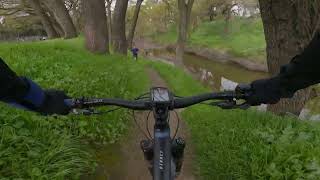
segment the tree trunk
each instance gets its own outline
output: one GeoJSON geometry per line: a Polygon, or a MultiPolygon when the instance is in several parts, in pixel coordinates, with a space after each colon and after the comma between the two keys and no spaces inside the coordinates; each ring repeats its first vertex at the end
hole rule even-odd
{"type": "Polygon", "coordinates": [[[209,20],[210,22],[214,20],[215,14],[215,7],[212,3],[211,6],[210,4],[208,10],[209,20]]]}
{"type": "Polygon", "coordinates": [[[114,11],[113,19],[112,34],[113,47],[115,52],[126,55],[127,53],[127,49],[126,30],[126,22],[125,24],[126,15],[128,4],[128,0],[117,0],[116,3],[114,11]]]}
{"type": "Polygon", "coordinates": [[[41,6],[39,0],[30,0],[30,3],[32,7],[35,11],[37,15],[38,15],[45,30],[49,39],[51,39],[59,37],[59,34],[57,32],[54,28],[54,27],[46,13],[41,6]]]}
{"type": "Polygon", "coordinates": [[[72,17],[74,25],[75,25],[77,33],[78,32],[83,32],[84,28],[83,5],[83,0],[73,0],[73,4],[71,8],[72,17]]]}
{"type": "Polygon", "coordinates": [[[232,15],[232,8],[238,4],[231,2],[226,2],[225,7],[223,11],[223,15],[225,16],[225,25],[224,30],[225,34],[229,34],[230,30],[230,22],[232,15]]]}
{"type": "Polygon", "coordinates": [[[58,22],[61,26],[64,32],[64,38],[67,39],[77,37],[77,34],[76,29],[73,23],[68,11],[65,6],[62,0],[46,0],[45,2],[47,6],[54,14],[54,15],[58,22]]]}
{"type": "Polygon", "coordinates": [[[171,7],[169,2],[167,1],[169,0],[163,0],[163,4],[164,2],[166,6],[165,10],[166,9],[165,15],[165,19],[164,24],[165,22],[165,28],[168,29],[170,24],[171,12],[171,7]]]}
{"type": "Polygon", "coordinates": [[[107,12],[108,28],[108,39],[109,47],[111,47],[112,43],[112,15],[111,8],[112,0],[107,0],[107,12]]]}
{"type": "Polygon", "coordinates": [[[84,1],[83,2],[83,11],[85,19],[85,25],[84,29],[85,35],[85,44],[87,49],[92,52],[97,53],[103,54],[104,53],[109,52],[108,43],[107,21],[106,16],[106,10],[104,0],[92,0],[88,1],[86,0],[84,1]]]}
{"type": "Polygon", "coordinates": [[[58,31],[59,37],[64,37],[64,32],[62,28],[55,18],[52,12],[50,11],[48,11],[50,15],[49,18],[51,22],[51,23],[56,31],[57,33],[58,31]]]}
{"type": "Polygon", "coordinates": [[[131,49],[132,47],[132,45],[134,37],[136,27],[139,15],[141,5],[143,1],[144,0],[137,0],[135,8],[134,15],[132,21],[131,28],[128,35],[128,48],[131,49]]]}
{"type": "Polygon", "coordinates": [[[188,28],[189,28],[191,12],[194,1],[194,0],[185,0],[178,0],[179,18],[178,37],[177,41],[176,54],[176,64],[180,66],[183,66],[183,58],[185,47],[186,42],[187,40],[188,28]]]}
{"type": "Polygon", "coordinates": [[[225,34],[229,34],[230,30],[229,31],[230,27],[231,12],[231,5],[227,4],[229,5],[226,5],[225,14],[225,25],[224,30],[225,34]]]}
{"type": "Polygon", "coordinates": [[[59,37],[64,37],[64,32],[62,28],[58,22],[57,21],[55,17],[53,11],[52,13],[51,8],[50,10],[44,2],[43,4],[43,0],[41,4],[41,5],[43,9],[46,13],[51,23],[55,30],[59,35],[59,37]]]}
{"type": "MultiPolygon", "coordinates": [[[[267,44],[267,59],[269,71],[271,75],[275,75],[279,73],[281,66],[288,63],[295,55],[300,54],[309,43],[316,31],[319,30],[318,24],[320,4],[317,0],[294,0],[296,1],[288,0],[259,0],[260,4],[261,14],[264,26],[265,36],[267,44]]],[[[299,114],[309,97],[310,93],[310,88],[297,92],[293,98],[280,101],[278,104],[270,106],[269,110],[279,114],[283,114],[289,112],[295,114],[299,114]]]]}

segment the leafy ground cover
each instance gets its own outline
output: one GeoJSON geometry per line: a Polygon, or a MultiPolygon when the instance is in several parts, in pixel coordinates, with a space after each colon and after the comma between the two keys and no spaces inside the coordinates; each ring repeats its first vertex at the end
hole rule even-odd
{"type": "MultiPolygon", "coordinates": [[[[81,173],[94,169],[95,158],[88,145],[89,142],[100,143],[114,143],[125,132],[129,116],[125,110],[105,115],[87,117],[70,115],[66,116],[45,117],[29,112],[14,109],[4,104],[0,104],[0,178],[41,179],[78,179],[81,173]]],[[[72,97],[80,97],[84,96],[95,97],[116,97],[133,98],[145,90],[148,84],[148,80],[144,72],[144,67],[132,62],[121,56],[102,56],[89,54],[82,47],[84,42],[80,39],[60,40],[32,43],[6,43],[0,44],[0,56],[20,75],[29,77],[45,88],[54,88],[64,90],[72,97]]]]}
{"type": "MultiPolygon", "coordinates": [[[[212,107],[208,107],[203,105],[197,105],[182,112],[183,119],[187,122],[191,130],[192,140],[196,150],[197,169],[195,171],[199,174],[202,179],[290,179],[317,179],[320,175],[320,124],[316,122],[308,122],[286,117],[281,117],[270,114],[261,113],[253,111],[244,111],[230,110],[226,111],[212,107]]],[[[210,90],[204,89],[200,84],[187,75],[181,70],[162,64],[154,63],[152,65],[168,83],[175,93],[179,95],[189,95],[210,90]]]]}

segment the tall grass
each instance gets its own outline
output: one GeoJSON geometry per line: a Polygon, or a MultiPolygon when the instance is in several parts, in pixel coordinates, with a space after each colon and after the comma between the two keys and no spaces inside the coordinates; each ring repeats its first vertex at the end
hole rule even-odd
{"type": "Polygon", "coordinates": [[[1,105],[0,124],[1,122],[0,135],[0,178],[40,179],[62,179],[66,178],[73,179],[78,179],[82,172],[86,171],[90,171],[94,164],[93,156],[88,153],[86,147],[82,145],[78,137],[74,136],[68,132],[68,130],[59,129],[44,119],[32,113],[23,113],[17,110],[7,108],[1,105]]]}

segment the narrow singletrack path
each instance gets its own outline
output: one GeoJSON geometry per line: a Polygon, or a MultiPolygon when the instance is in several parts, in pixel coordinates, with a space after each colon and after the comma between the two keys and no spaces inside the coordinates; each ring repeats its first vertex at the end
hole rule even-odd
{"type": "MultiPolygon", "coordinates": [[[[140,131],[138,127],[134,124],[134,126],[129,130],[127,139],[120,142],[122,162],[118,166],[117,170],[111,173],[110,180],[151,180],[152,178],[147,168],[147,164],[144,160],[143,154],[140,148],[140,141],[145,138],[143,134],[140,131]]],[[[180,123],[180,128],[177,136],[183,137],[186,140],[187,144],[185,152],[185,157],[182,171],[177,180],[194,180],[196,179],[193,174],[193,161],[194,157],[193,148],[191,144],[191,140],[190,135],[188,128],[183,120],[181,118],[180,123]]],[[[151,86],[156,86],[167,87],[166,83],[159,75],[154,69],[148,68],[147,67],[146,71],[151,81],[151,86]]],[[[137,120],[139,125],[144,129],[146,129],[146,119],[148,112],[144,112],[140,113],[137,113],[137,120]]],[[[177,118],[172,112],[170,123],[171,130],[171,134],[175,134],[175,129],[177,126],[177,118]]],[[[151,114],[150,118],[149,127],[152,135],[153,133],[153,127],[154,121],[151,114]]]]}

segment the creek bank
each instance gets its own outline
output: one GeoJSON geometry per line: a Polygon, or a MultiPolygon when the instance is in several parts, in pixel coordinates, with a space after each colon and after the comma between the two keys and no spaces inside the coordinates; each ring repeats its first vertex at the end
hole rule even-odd
{"type": "Polygon", "coordinates": [[[229,61],[239,65],[249,70],[254,71],[264,72],[268,72],[268,69],[266,64],[258,63],[254,62],[254,61],[243,58],[236,57],[224,52],[223,52],[213,49],[198,47],[194,47],[188,46],[186,49],[186,53],[192,54],[211,60],[217,60],[223,62],[227,62],[229,61]]]}
{"type": "MultiPolygon", "coordinates": [[[[214,49],[201,47],[191,46],[187,46],[185,50],[186,53],[189,54],[194,55],[214,61],[223,62],[221,63],[231,62],[241,66],[248,70],[253,71],[264,72],[268,72],[268,68],[266,63],[263,63],[255,62],[252,60],[246,58],[236,57],[226,52],[224,52],[214,49]]],[[[176,46],[177,45],[173,44],[164,45],[154,42],[150,40],[142,39],[140,39],[135,41],[136,46],[143,50],[146,54],[148,57],[148,54],[152,51],[167,51],[173,53],[175,52],[176,46]]]]}

